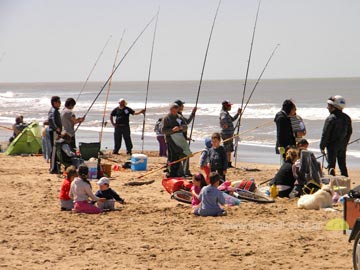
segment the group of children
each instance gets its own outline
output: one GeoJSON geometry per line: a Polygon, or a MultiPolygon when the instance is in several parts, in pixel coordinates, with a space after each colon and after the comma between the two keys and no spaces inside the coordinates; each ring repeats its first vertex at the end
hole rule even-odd
{"type": "Polygon", "coordinates": [[[108,178],[102,177],[97,183],[100,189],[94,194],[92,191],[91,184],[88,179],[89,168],[85,165],[80,165],[77,171],[74,166],[69,166],[66,170],[66,177],[63,181],[59,196],[61,208],[62,211],[70,211],[72,210],[78,213],[97,214],[107,210],[115,210],[115,201],[124,205],[125,201],[114,190],[110,188],[110,182],[108,178]],[[88,201],[90,197],[91,201],[88,201]]]}

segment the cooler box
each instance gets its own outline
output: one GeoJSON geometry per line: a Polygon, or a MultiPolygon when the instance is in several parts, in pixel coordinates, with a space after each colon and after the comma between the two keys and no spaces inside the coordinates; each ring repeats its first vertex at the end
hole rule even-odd
{"type": "Polygon", "coordinates": [[[147,168],[147,155],[141,154],[133,154],[131,158],[131,170],[136,171],[145,171],[147,168]]]}
{"type": "Polygon", "coordinates": [[[87,167],[88,165],[89,171],[88,178],[89,180],[96,179],[97,179],[97,170],[98,162],[96,161],[86,161],[84,162],[87,167]]]}

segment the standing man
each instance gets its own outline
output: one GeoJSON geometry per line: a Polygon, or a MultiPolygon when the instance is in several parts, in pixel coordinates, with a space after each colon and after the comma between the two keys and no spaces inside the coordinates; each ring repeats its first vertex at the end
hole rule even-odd
{"type": "Polygon", "coordinates": [[[62,130],[62,126],[61,117],[59,111],[61,105],[61,101],[59,96],[53,96],[51,99],[51,103],[52,107],[49,112],[48,114],[49,130],[50,139],[52,151],[51,152],[50,173],[53,174],[57,174],[59,173],[59,169],[57,163],[56,146],[55,142],[57,135],[61,135],[62,130]]]}
{"type": "Polygon", "coordinates": [[[280,154],[281,165],[284,160],[286,158],[283,156],[287,147],[290,146],[295,146],[296,142],[294,134],[292,127],[291,119],[290,118],[296,115],[296,107],[292,100],[288,99],[283,102],[282,106],[282,110],[277,113],[275,117],[274,122],[276,123],[277,133],[276,149],[276,154],[280,154]]]}
{"type": "Polygon", "coordinates": [[[73,114],[73,110],[76,104],[76,101],[72,98],[68,98],[65,102],[65,107],[62,112],[61,115],[61,119],[64,131],[71,137],[69,144],[69,146],[73,149],[77,148],[76,147],[75,132],[74,126],[78,123],[82,123],[85,119],[85,117],[76,118],[74,112],[73,114]]]}
{"type": "MultiPolygon", "coordinates": [[[[238,107],[237,113],[233,116],[230,115],[231,107],[233,104],[228,100],[224,100],[222,103],[222,109],[220,113],[220,126],[221,130],[220,134],[223,141],[234,136],[235,126],[234,128],[233,122],[238,118],[241,113],[241,109],[239,108],[238,107]]],[[[223,145],[225,149],[228,162],[228,168],[234,168],[231,163],[231,154],[234,150],[233,138],[223,143],[223,145]]]]}
{"type": "Polygon", "coordinates": [[[320,148],[321,152],[325,155],[325,148],[327,152],[328,164],[328,170],[330,175],[335,175],[335,171],[336,161],[337,160],[341,175],[348,177],[348,173],[346,165],[346,154],[347,146],[349,142],[352,132],[352,123],[351,119],[347,114],[343,113],[346,103],[344,98],[340,95],[336,95],[329,98],[327,102],[327,109],[329,110],[330,114],[325,121],[324,125],[320,144],[320,148]]]}
{"type": "Polygon", "coordinates": [[[110,116],[110,120],[115,129],[114,134],[114,147],[113,154],[118,154],[121,147],[122,139],[123,137],[124,139],[127,151],[127,155],[132,155],[132,151],[133,145],[131,139],[131,134],[129,122],[129,115],[138,115],[144,113],[145,109],[140,110],[135,112],[132,108],[127,107],[127,102],[122,97],[118,102],[119,106],[112,111],[110,116]],[[115,122],[113,117],[116,117],[115,122]]]}
{"type": "MultiPolygon", "coordinates": [[[[183,149],[176,144],[170,135],[177,133],[181,133],[184,131],[185,127],[181,125],[181,120],[179,117],[178,111],[179,107],[175,102],[170,105],[170,110],[168,114],[163,118],[162,127],[162,133],[164,134],[168,149],[168,162],[170,163],[184,157],[183,149]]],[[[170,166],[169,171],[166,177],[181,177],[184,175],[180,175],[180,170],[179,168],[181,164],[177,163],[170,166]]]]}
{"type": "MultiPolygon", "coordinates": [[[[185,118],[182,113],[183,113],[184,106],[185,102],[180,100],[177,100],[173,102],[178,105],[178,111],[179,117],[181,120],[181,124],[183,127],[183,133],[186,140],[190,139],[192,139],[187,137],[187,132],[188,126],[191,122],[194,119],[197,108],[198,107],[194,107],[189,117],[190,118],[185,118]]],[[[190,159],[187,159],[183,161],[182,166],[180,166],[180,174],[182,173],[186,176],[192,177],[192,175],[190,171],[189,166],[190,159]]]]}

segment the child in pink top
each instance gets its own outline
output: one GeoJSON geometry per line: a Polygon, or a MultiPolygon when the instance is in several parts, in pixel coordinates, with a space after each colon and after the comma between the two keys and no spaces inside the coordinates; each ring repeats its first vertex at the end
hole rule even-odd
{"type": "Polygon", "coordinates": [[[192,207],[195,208],[199,206],[200,202],[200,201],[198,198],[199,195],[202,188],[203,187],[207,185],[207,184],[204,177],[201,173],[198,173],[194,175],[193,180],[193,185],[191,188],[192,196],[193,194],[192,201],[192,207]]]}

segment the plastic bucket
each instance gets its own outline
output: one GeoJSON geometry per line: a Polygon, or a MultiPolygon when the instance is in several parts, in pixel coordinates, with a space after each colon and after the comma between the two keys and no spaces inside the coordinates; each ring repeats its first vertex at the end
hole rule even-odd
{"type": "Polygon", "coordinates": [[[133,154],[131,158],[131,170],[136,171],[145,171],[147,168],[147,159],[148,159],[147,155],[141,154],[133,154]]]}
{"type": "Polygon", "coordinates": [[[111,177],[111,168],[112,170],[111,166],[112,168],[111,164],[102,164],[101,166],[105,177],[111,177]]]}
{"type": "Polygon", "coordinates": [[[89,170],[88,179],[97,179],[97,170],[98,162],[96,161],[85,161],[85,165],[88,166],[89,170]]]}

